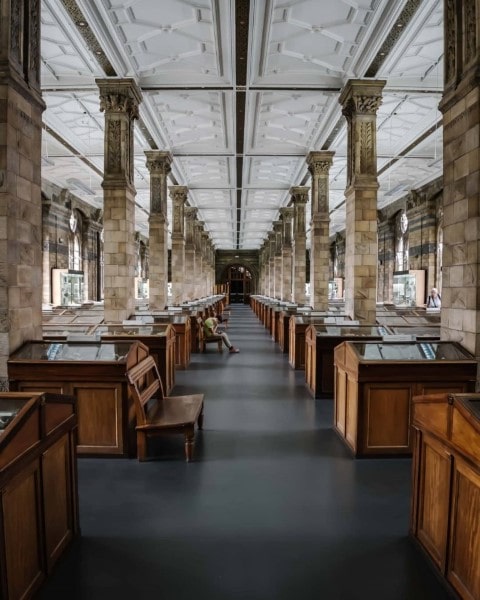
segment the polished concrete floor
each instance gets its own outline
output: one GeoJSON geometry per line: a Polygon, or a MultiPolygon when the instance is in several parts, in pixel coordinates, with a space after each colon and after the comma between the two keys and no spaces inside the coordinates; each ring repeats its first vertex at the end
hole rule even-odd
{"type": "Polygon", "coordinates": [[[441,600],[449,598],[425,559],[407,538],[409,514],[410,459],[353,460],[332,430],[332,400],[314,400],[305,392],[303,372],[292,372],[286,360],[249,307],[235,306],[228,333],[241,352],[235,355],[220,354],[210,345],[204,355],[193,355],[189,370],[178,373],[175,393],[202,391],[206,397],[205,431],[197,437],[196,463],[184,463],[182,439],[176,436],[156,445],[161,459],[141,464],[134,460],[81,459],[79,465],[81,537],[63,559],[38,597],[45,599],[98,600],[120,599],[207,600],[441,600]]]}

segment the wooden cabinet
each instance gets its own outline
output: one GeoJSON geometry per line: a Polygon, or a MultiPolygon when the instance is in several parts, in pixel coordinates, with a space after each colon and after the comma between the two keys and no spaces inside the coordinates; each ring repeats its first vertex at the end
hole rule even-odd
{"type": "Polygon", "coordinates": [[[476,379],[477,363],[472,355],[455,342],[357,342],[342,342],[334,349],[335,392],[334,428],[355,456],[401,455],[412,453],[411,399],[414,395],[446,392],[457,393],[472,390],[476,379]]]}
{"type": "Polygon", "coordinates": [[[31,598],[52,569],[79,530],[78,521],[78,491],[76,469],[75,434],[76,420],[74,398],[40,393],[20,393],[6,392],[0,394],[0,596],[1,600],[15,600],[31,598]]]}
{"type": "Polygon", "coordinates": [[[135,339],[145,345],[157,364],[164,387],[165,394],[169,394],[173,388],[175,383],[175,351],[176,335],[173,326],[169,324],[159,324],[131,326],[126,325],[103,325],[98,327],[96,332],[101,338],[107,342],[130,342],[135,339]]]}
{"type": "Polygon", "coordinates": [[[314,397],[332,397],[334,390],[334,348],[344,341],[359,339],[366,341],[382,340],[383,336],[389,333],[383,326],[359,325],[335,325],[314,323],[308,326],[305,333],[306,354],[305,359],[305,375],[307,388],[314,397]]]}
{"type": "Polygon", "coordinates": [[[74,395],[77,402],[78,431],[77,448],[78,455],[127,456],[136,454],[135,435],[135,417],[126,379],[126,371],[148,355],[148,348],[135,340],[112,342],[48,342],[34,341],[26,343],[8,359],[8,372],[12,390],[30,392],[39,390],[53,393],[74,395]]]}
{"type": "Polygon", "coordinates": [[[462,599],[477,600],[480,596],[480,394],[440,394],[436,395],[423,395],[413,398],[413,424],[415,436],[413,468],[412,505],[410,532],[426,552],[436,567],[449,584],[462,599]]]}

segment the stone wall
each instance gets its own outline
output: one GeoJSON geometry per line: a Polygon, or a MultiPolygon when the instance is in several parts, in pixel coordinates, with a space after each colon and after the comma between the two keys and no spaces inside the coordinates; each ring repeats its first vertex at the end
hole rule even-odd
{"type": "Polygon", "coordinates": [[[74,234],[70,220],[73,212],[78,221],[74,224],[82,242],[82,254],[80,261],[79,270],[84,271],[84,301],[101,299],[102,293],[100,278],[100,264],[102,248],[101,234],[102,228],[102,211],[92,207],[66,189],[44,182],[42,192],[42,233],[43,255],[43,303],[48,304],[55,300],[52,296],[52,269],[73,269],[72,258],[73,240],[74,234]]]}
{"type": "MultiPolygon", "coordinates": [[[[393,299],[393,274],[397,269],[395,263],[395,223],[399,213],[405,212],[408,220],[408,270],[425,270],[426,274],[425,296],[432,287],[437,287],[441,293],[442,282],[438,250],[439,230],[442,220],[442,180],[441,178],[413,191],[382,210],[378,211],[378,249],[377,302],[392,303],[393,299]]],[[[331,240],[330,263],[330,280],[334,277],[334,261],[336,256],[336,277],[345,277],[345,241],[344,232],[336,234],[331,240]]]]}

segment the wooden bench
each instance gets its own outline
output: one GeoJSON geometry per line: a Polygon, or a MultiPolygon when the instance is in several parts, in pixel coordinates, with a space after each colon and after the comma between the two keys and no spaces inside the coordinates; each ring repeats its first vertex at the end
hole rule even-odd
{"type": "Polygon", "coordinates": [[[153,357],[149,356],[127,371],[127,378],[132,396],[134,400],[137,423],[136,427],[137,441],[137,454],[139,461],[147,460],[147,436],[152,435],[159,435],[173,433],[183,433],[185,440],[185,452],[187,463],[193,458],[195,423],[198,423],[198,428],[203,429],[203,418],[204,394],[198,394],[179,396],[165,396],[157,367],[153,357]]]}
{"type": "Polygon", "coordinates": [[[223,341],[222,337],[218,335],[206,336],[204,330],[204,321],[199,317],[197,320],[197,326],[199,346],[201,352],[205,352],[206,348],[206,344],[211,343],[216,343],[220,353],[223,352],[223,341]]]}

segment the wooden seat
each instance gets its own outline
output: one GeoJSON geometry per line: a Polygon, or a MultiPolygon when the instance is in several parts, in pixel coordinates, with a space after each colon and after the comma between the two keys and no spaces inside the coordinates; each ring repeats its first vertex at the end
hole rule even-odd
{"type": "Polygon", "coordinates": [[[193,459],[195,422],[201,430],[203,426],[203,417],[204,395],[198,394],[179,396],[165,396],[162,384],[156,364],[152,356],[149,356],[127,371],[127,378],[132,396],[134,400],[137,422],[136,428],[137,438],[137,456],[140,461],[147,460],[147,435],[159,435],[169,433],[183,433],[185,440],[185,453],[187,462],[193,459]]]}
{"type": "Polygon", "coordinates": [[[206,336],[204,330],[204,323],[200,316],[197,320],[197,329],[198,333],[199,347],[201,352],[205,352],[206,348],[206,344],[211,343],[216,343],[220,353],[223,352],[223,342],[222,337],[218,335],[206,336]]]}

